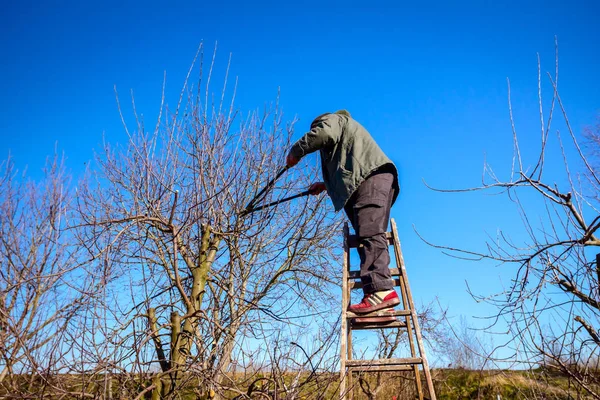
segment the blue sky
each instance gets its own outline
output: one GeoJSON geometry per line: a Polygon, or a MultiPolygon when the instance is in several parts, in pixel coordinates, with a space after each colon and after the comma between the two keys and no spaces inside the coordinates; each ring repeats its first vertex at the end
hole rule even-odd
{"type": "MultiPolygon", "coordinates": [[[[465,291],[465,280],[477,291],[487,293],[499,289],[499,276],[507,277],[502,268],[450,259],[423,244],[413,231],[413,224],[429,241],[481,250],[486,232],[494,235],[499,228],[512,232],[517,240],[522,237],[519,216],[504,198],[480,195],[454,195],[434,193],[423,185],[422,180],[439,187],[465,187],[479,184],[485,157],[501,176],[508,176],[512,154],[512,142],[507,105],[507,77],[511,80],[513,110],[526,160],[534,160],[539,140],[539,121],[537,97],[537,52],[541,57],[542,73],[554,70],[554,36],[558,36],[560,64],[559,90],[576,133],[593,123],[600,110],[600,26],[600,3],[593,1],[565,1],[367,2],[182,2],[110,2],[24,1],[6,3],[0,16],[0,42],[3,95],[0,99],[0,153],[3,159],[10,152],[20,169],[27,166],[34,176],[39,173],[46,156],[52,154],[55,146],[68,157],[67,165],[77,176],[102,142],[103,134],[111,141],[126,141],[116,106],[113,85],[117,87],[126,105],[130,89],[135,93],[138,111],[154,122],[159,108],[163,74],[167,73],[167,101],[173,105],[198,45],[204,40],[208,55],[218,41],[215,82],[222,76],[230,53],[232,57],[231,77],[238,77],[237,106],[242,110],[260,109],[274,101],[280,89],[280,103],[287,118],[299,117],[296,136],[300,136],[315,115],[342,108],[348,109],[372,134],[401,170],[402,193],[391,215],[397,219],[415,298],[426,303],[437,296],[456,315],[484,315],[490,310],[474,304],[465,291]]],[[[551,88],[544,74],[545,108],[549,107],[551,88]]]]}

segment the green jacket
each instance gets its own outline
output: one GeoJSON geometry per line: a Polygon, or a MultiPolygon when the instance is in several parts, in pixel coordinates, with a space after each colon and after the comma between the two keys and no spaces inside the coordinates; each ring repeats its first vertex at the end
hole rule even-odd
{"type": "MultiPolygon", "coordinates": [[[[307,133],[293,145],[290,151],[296,158],[301,159],[304,155],[320,150],[323,179],[336,211],[341,210],[354,192],[366,178],[375,170],[385,165],[389,165],[395,177],[394,185],[398,188],[397,170],[394,164],[383,152],[366,129],[349,116],[335,113],[323,115],[313,122],[311,130],[307,133]]],[[[396,189],[394,201],[398,193],[396,189]]]]}

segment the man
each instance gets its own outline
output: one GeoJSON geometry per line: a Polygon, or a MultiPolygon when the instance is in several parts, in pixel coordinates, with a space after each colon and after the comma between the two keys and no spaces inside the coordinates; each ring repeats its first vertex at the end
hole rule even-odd
{"type": "Polygon", "coordinates": [[[347,111],[342,110],[334,113],[327,113],[319,116],[312,122],[310,131],[294,144],[287,155],[286,162],[289,167],[294,166],[306,155],[319,150],[324,182],[313,183],[310,187],[311,194],[317,195],[326,190],[332,201],[336,212],[343,208],[351,222],[361,245],[358,249],[361,262],[360,272],[364,295],[362,302],[348,306],[348,311],[356,313],[366,313],[399,305],[398,295],[393,289],[394,284],[389,271],[390,259],[387,240],[385,234],[389,221],[391,207],[399,192],[399,187],[396,167],[378,146],[366,129],[353,119],[347,111]]]}

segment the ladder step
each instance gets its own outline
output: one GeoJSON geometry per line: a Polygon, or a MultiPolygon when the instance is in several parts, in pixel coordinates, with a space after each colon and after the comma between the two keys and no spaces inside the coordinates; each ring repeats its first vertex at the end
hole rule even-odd
{"type": "Polygon", "coordinates": [[[420,365],[423,361],[421,357],[415,358],[393,358],[385,359],[363,360],[346,360],[346,367],[363,367],[386,366],[405,366],[420,365]]]}
{"type": "MultiPolygon", "coordinates": [[[[360,279],[360,271],[356,270],[354,271],[348,271],[348,280],[355,280],[360,279]]],[[[398,268],[389,268],[391,276],[400,276],[401,274],[398,268]]]]}
{"type": "Polygon", "coordinates": [[[352,323],[350,325],[350,330],[368,330],[377,329],[400,328],[407,328],[406,322],[396,321],[395,322],[371,323],[358,323],[360,324],[352,323]]]}
{"type": "Polygon", "coordinates": [[[391,312],[384,310],[380,310],[369,313],[359,314],[347,311],[346,316],[348,319],[353,318],[378,317],[401,316],[411,316],[411,310],[396,310],[391,312]]]}
{"type": "Polygon", "coordinates": [[[360,366],[348,367],[348,370],[352,372],[383,372],[387,371],[391,372],[402,371],[413,371],[414,367],[406,365],[401,365],[379,366],[374,365],[370,366],[360,366]]]}

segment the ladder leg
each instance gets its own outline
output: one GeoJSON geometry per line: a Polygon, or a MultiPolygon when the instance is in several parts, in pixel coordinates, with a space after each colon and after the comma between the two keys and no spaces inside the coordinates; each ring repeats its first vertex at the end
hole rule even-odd
{"type": "MultiPolygon", "coordinates": [[[[352,331],[347,323],[347,360],[353,360],[352,348],[353,349],[352,345],[353,343],[352,331]]],[[[347,373],[347,387],[349,391],[347,396],[349,400],[354,400],[353,375],[353,371],[349,369],[347,373]]],[[[351,266],[350,261],[350,251],[348,246],[345,256],[346,256],[346,270],[348,274],[351,266]]],[[[347,302],[345,306],[345,310],[350,305],[351,299],[351,289],[347,286],[346,290],[347,296],[347,302]]],[[[347,232],[346,238],[349,236],[349,229],[346,222],[347,232]]],[[[348,280],[345,281],[348,282],[348,280]]]]}
{"type": "MultiPolygon", "coordinates": [[[[405,321],[407,328],[407,333],[409,341],[409,345],[411,353],[411,357],[417,357],[413,335],[413,331],[411,321],[411,316],[405,316],[405,321]]],[[[402,302],[405,310],[412,310],[413,307],[408,300],[406,288],[406,282],[402,273],[399,277],[402,302]]],[[[417,365],[413,365],[413,372],[415,379],[415,384],[419,400],[423,400],[424,398],[419,369],[417,365]]],[[[400,259],[395,245],[396,241],[394,237],[394,251],[397,265],[400,270],[400,259]]]]}
{"type": "Polygon", "coordinates": [[[437,400],[436,397],[429,367],[425,353],[419,324],[414,306],[412,295],[409,284],[400,244],[398,238],[397,228],[394,220],[392,218],[391,223],[394,240],[394,248],[398,263],[398,267],[401,271],[401,276],[403,277],[404,285],[411,312],[411,316],[414,324],[415,333],[417,340],[417,344],[421,358],[422,358],[423,368],[427,383],[430,400],[437,400]]]}
{"type": "MultiPolygon", "coordinates": [[[[352,370],[348,370],[347,375],[347,379],[349,391],[348,396],[349,400],[351,400],[354,398],[353,381],[353,375],[352,370]]],[[[352,359],[352,333],[351,329],[348,329],[348,340],[347,355],[347,359],[350,360],[352,359]]]]}
{"type": "Polygon", "coordinates": [[[344,249],[342,271],[342,302],[341,325],[341,332],[340,367],[340,400],[346,400],[347,398],[346,393],[349,373],[346,369],[346,361],[349,353],[351,355],[351,349],[348,345],[348,335],[349,331],[346,314],[348,305],[350,300],[349,296],[348,281],[349,259],[348,237],[349,233],[348,223],[345,223],[343,228],[344,240],[343,247],[344,249]]]}

